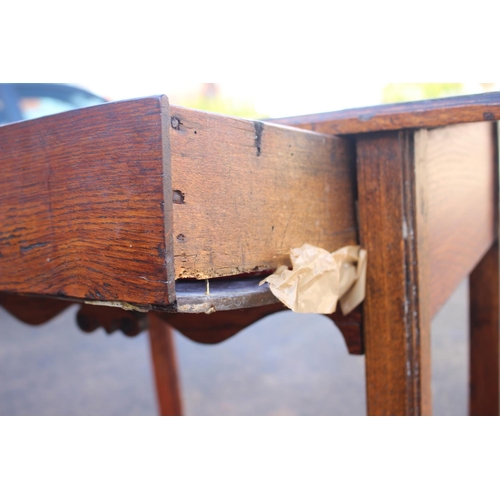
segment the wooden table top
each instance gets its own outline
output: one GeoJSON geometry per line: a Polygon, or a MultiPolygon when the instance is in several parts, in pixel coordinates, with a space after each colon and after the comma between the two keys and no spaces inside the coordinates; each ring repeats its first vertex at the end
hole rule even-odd
{"type": "Polygon", "coordinates": [[[322,113],[276,119],[270,121],[283,124],[335,135],[347,135],[380,131],[426,128],[430,128],[454,124],[463,123],[500,120],[500,91],[480,94],[392,104],[388,104],[322,113]]]}

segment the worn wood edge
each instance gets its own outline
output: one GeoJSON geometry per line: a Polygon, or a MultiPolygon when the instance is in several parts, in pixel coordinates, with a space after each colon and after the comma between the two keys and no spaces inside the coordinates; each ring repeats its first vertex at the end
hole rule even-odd
{"type": "MultiPolygon", "coordinates": [[[[0,293],[0,306],[3,306],[1,295],[18,298],[20,302],[25,301],[26,305],[30,303],[34,300],[38,300],[42,301],[49,300],[57,302],[64,302],[68,303],[67,307],[72,304],[86,304],[90,305],[122,309],[126,311],[133,311],[145,313],[151,311],[171,311],[175,306],[176,302],[166,305],[133,303],[122,301],[109,301],[91,300],[79,297],[48,295],[38,294],[18,293],[2,290],[0,293]]],[[[10,302],[10,298],[4,302],[10,302]]]]}
{"type": "Polygon", "coordinates": [[[209,292],[207,295],[207,280],[179,280],[175,282],[176,290],[176,301],[166,305],[150,304],[146,305],[121,301],[103,301],[64,296],[59,297],[55,296],[32,294],[16,294],[8,292],[0,292],[0,305],[14,301],[20,304],[30,304],[37,300],[44,301],[65,302],[69,305],[75,303],[114,308],[145,313],[151,311],[188,314],[210,314],[217,311],[225,311],[246,309],[280,302],[270,291],[268,283],[259,287],[260,278],[232,279],[223,279],[209,280],[208,288],[209,292]]]}
{"type": "MultiPolygon", "coordinates": [[[[230,115],[210,111],[200,110],[178,105],[170,105],[170,116],[175,116],[176,112],[181,111],[195,112],[196,114],[210,116],[219,117],[229,121],[233,121],[235,124],[243,122],[251,124],[260,124],[270,127],[297,132],[297,126],[292,123],[290,124],[282,122],[282,120],[289,120],[286,118],[277,119],[261,118],[251,118],[237,117],[230,115]]],[[[304,128],[300,132],[310,135],[321,136],[331,138],[331,134],[327,132],[321,132],[321,131],[304,128]]]]}
{"type": "Polygon", "coordinates": [[[175,275],[173,228],[173,195],[172,184],[171,161],[170,132],[171,122],[170,107],[167,95],[159,95],[161,111],[161,127],[162,149],[163,177],[163,203],[165,242],[165,263],[167,271],[167,292],[170,303],[175,302],[176,298],[175,275]]]}
{"type": "MultiPolygon", "coordinates": [[[[418,144],[417,133],[408,133],[411,138],[411,148],[409,152],[412,157],[406,160],[411,167],[405,180],[407,212],[411,227],[406,241],[407,251],[406,273],[413,276],[407,278],[407,297],[414,295],[414,300],[409,300],[411,309],[409,319],[412,323],[413,333],[409,347],[412,353],[415,373],[413,389],[417,403],[416,408],[416,413],[424,416],[432,416],[432,375],[431,352],[431,329],[432,309],[430,293],[430,254],[428,230],[429,211],[429,188],[427,174],[428,163],[424,162],[424,168],[419,168],[425,144],[418,144]]],[[[427,130],[421,131],[426,138],[427,130]]]]}
{"type": "Polygon", "coordinates": [[[273,119],[269,119],[268,122],[297,127],[330,134],[345,135],[381,131],[418,128],[429,128],[453,124],[486,121],[500,120],[500,91],[480,94],[392,104],[386,104],[321,113],[273,119]]]}
{"type": "MultiPolygon", "coordinates": [[[[82,108],[71,109],[57,113],[59,115],[66,115],[70,116],[73,115],[77,115],[79,111],[83,109],[87,110],[91,110],[95,108],[98,108],[112,104],[128,103],[140,100],[161,100],[165,98],[168,105],[168,97],[164,94],[154,94],[152,95],[134,98],[130,98],[114,100],[96,104],[82,108]]],[[[44,121],[48,117],[54,115],[45,115],[43,116],[26,119],[19,120],[12,122],[0,124],[0,129],[3,127],[10,127],[14,125],[29,123],[39,121],[44,121]]]]}

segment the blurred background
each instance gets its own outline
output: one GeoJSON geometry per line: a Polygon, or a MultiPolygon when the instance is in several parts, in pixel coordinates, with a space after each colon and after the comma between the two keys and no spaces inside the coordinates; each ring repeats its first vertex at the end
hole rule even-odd
{"type": "Polygon", "coordinates": [[[125,83],[118,88],[109,86],[102,83],[89,83],[81,86],[112,100],[165,93],[173,104],[243,117],[253,118],[280,117],[322,112],[387,103],[426,99],[465,94],[473,94],[497,89],[497,84],[482,83],[370,83],[366,80],[357,82],[329,82],[322,81],[310,83],[291,80],[287,83],[266,80],[259,83],[209,83],[187,84],[163,83],[153,84],[125,83]]]}
{"type": "MultiPolygon", "coordinates": [[[[363,357],[349,356],[339,332],[329,320],[323,317],[282,312],[257,323],[225,342],[215,346],[197,345],[179,334],[175,336],[186,415],[364,415],[365,411],[363,357]]],[[[108,336],[101,330],[91,335],[84,335],[75,325],[75,306],[45,325],[35,328],[24,325],[0,308],[0,415],[155,415],[156,409],[147,336],[143,334],[133,339],[127,338],[118,333],[108,336]]],[[[395,102],[425,99],[498,90],[498,84],[486,83],[323,83],[312,86],[291,81],[287,84],[269,82],[254,84],[200,83],[129,83],[125,81],[118,86],[101,82],[90,82],[50,87],[0,85],[0,123],[31,118],[110,100],[119,100],[165,93],[173,104],[248,118],[280,117],[395,102]]],[[[464,282],[432,323],[434,415],[467,415],[467,283],[464,282]]]]}
{"type": "Polygon", "coordinates": [[[171,104],[247,118],[273,118],[329,111],[388,103],[470,94],[498,90],[498,84],[490,83],[404,83],[332,82],[320,81],[312,85],[293,80],[288,83],[267,81],[258,83],[175,83],[162,82],[153,83],[123,80],[118,84],[91,82],[66,85],[40,85],[36,88],[31,84],[3,85],[0,89],[0,117],[7,112],[14,102],[18,102],[19,114],[13,116],[17,119],[26,119],[75,108],[96,104],[105,100],[110,101],[164,94],[168,96],[171,104]]]}

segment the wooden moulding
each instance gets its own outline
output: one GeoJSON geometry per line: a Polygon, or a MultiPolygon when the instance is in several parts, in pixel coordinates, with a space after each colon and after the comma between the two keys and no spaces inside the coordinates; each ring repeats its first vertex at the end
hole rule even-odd
{"type": "Polygon", "coordinates": [[[38,297],[27,297],[11,294],[0,293],[0,305],[13,316],[27,324],[34,326],[42,325],[54,318],[74,303],[67,301],[57,300],[52,298],[38,297]]]}
{"type": "Polygon", "coordinates": [[[500,92],[494,92],[481,94],[402,103],[381,105],[322,113],[269,120],[273,123],[278,123],[331,134],[344,135],[393,130],[430,128],[444,126],[453,124],[500,120],[500,92]]]}
{"type": "MultiPolygon", "coordinates": [[[[246,309],[234,310],[223,310],[210,315],[188,314],[156,313],[161,319],[175,328],[185,336],[196,342],[204,344],[217,344],[230,338],[254,323],[270,315],[288,310],[282,303],[271,303],[266,305],[246,309]]],[[[364,354],[364,347],[362,329],[361,308],[359,307],[344,317],[340,311],[326,316],[338,327],[344,339],[348,352],[353,355],[359,355],[364,354]]]]}
{"type": "Polygon", "coordinates": [[[349,140],[316,133],[169,106],[166,96],[162,96],[107,104],[0,127],[0,166],[2,173],[0,196],[0,291],[130,306],[143,310],[164,308],[176,301],[175,280],[181,278],[210,278],[273,269],[289,262],[289,249],[307,242],[331,250],[357,242],[354,202],[353,156],[349,140]]]}
{"type": "MultiPolygon", "coordinates": [[[[172,312],[152,312],[147,314],[133,310],[126,310],[116,307],[106,307],[90,304],[82,304],[76,316],[77,324],[82,331],[90,333],[102,327],[109,334],[119,331],[130,337],[136,336],[149,327],[147,318],[156,314],[193,341],[206,344],[223,342],[255,322],[269,315],[288,309],[274,297],[267,287],[258,287],[256,278],[245,280],[230,280],[226,285],[217,282],[212,286],[210,295],[205,295],[202,282],[183,283],[177,290],[177,304],[167,307],[172,312]]],[[[74,303],[69,301],[43,297],[28,297],[12,294],[0,293],[0,305],[19,320],[32,325],[39,325],[48,322],[74,303]]],[[[364,350],[361,305],[345,317],[340,311],[326,316],[335,323],[343,336],[350,354],[363,354],[364,350]]]]}

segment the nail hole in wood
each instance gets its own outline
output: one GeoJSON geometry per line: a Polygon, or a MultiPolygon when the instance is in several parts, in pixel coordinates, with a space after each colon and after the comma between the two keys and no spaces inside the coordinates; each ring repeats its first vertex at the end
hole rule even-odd
{"type": "Polygon", "coordinates": [[[180,130],[181,121],[177,118],[176,117],[172,117],[171,120],[171,124],[172,128],[176,130],[180,130]]]}
{"type": "Polygon", "coordinates": [[[183,193],[179,190],[174,190],[173,193],[173,203],[176,204],[185,204],[185,194],[183,193]]]}

